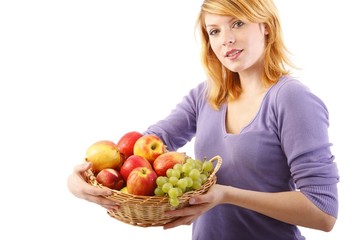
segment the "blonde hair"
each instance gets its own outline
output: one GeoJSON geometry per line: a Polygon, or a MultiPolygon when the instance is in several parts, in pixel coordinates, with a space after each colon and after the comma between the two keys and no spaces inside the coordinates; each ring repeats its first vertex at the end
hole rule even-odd
{"type": "Polygon", "coordinates": [[[264,23],[268,32],[266,43],[264,58],[264,65],[262,81],[267,86],[277,82],[281,76],[289,74],[288,66],[294,67],[287,55],[289,53],[284,44],[277,9],[272,0],[205,0],[202,5],[197,21],[197,26],[199,29],[201,44],[201,59],[205,72],[209,76],[208,93],[208,98],[209,102],[214,109],[219,109],[220,105],[228,99],[230,101],[235,99],[240,95],[242,90],[238,73],[232,72],[224,67],[218,59],[212,50],[209,41],[209,37],[205,26],[204,15],[207,13],[226,16],[232,16],[238,19],[255,23],[264,23]]]}

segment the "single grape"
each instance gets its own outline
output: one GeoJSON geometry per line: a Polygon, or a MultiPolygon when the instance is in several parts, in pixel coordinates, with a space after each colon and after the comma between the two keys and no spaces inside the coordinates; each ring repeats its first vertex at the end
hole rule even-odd
{"type": "Polygon", "coordinates": [[[208,178],[206,174],[202,173],[203,174],[200,174],[201,183],[204,184],[207,180],[208,178]]]}
{"type": "Polygon", "coordinates": [[[174,169],[170,168],[168,170],[167,168],[166,175],[169,179],[173,174],[174,169]]]}
{"type": "Polygon", "coordinates": [[[202,171],[202,167],[203,163],[201,160],[197,159],[196,161],[195,159],[195,168],[199,170],[200,171],[202,171]]]}
{"type": "Polygon", "coordinates": [[[160,187],[156,187],[158,188],[155,188],[154,193],[156,196],[164,196],[165,194],[160,187]]]}
{"type": "Polygon", "coordinates": [[[177,187],[176,188],[178,191],[178,195],[179,197],[183,195],[184,192],[181,188],[177,187]]]}
{"type": "Polygon", "coordinates": [[[182,164],[178,163],[174,165],[173,168],[175,170],[179,171],[181,174],[182,168],[182,164]]]}
{"type": "Polygon", "coordinates": [[[200,189],[202,185],[200,177],[199,179],[193,181],[192,189],[193,188],[195,190],[196,190],[200,189]]]}
{"type": "Polygon", "coordinates": [[[191,158],[189,158],[187,159],[185,164],[190,164],[192,168],[195,168],[196,164],[195,160],[191,158]]]}
{"type": "Polygon", "coordinates": [[[163,192],[168,193],[168,192],[172,187],[173,189],[173,185],[170,183],[168,182],[164,184],[161,189],[162,189],[163,192]]]}
{"type": "Polygon", "coordinates": [[[170,183],[174,186],[176,185],[179,179],[177,178],[179,177],[171,176],[168,181],[170,183]]]}
{"type": "Polygon", "coordinates": [[[187,186],[188,182],[187,184],[187,179],[183,178],[179,179],[176,185],[178,187],[179,187],[184,193],[187,186]]]}
{"type": "Polygon", "coordinates": [[[207,173],[212,171],[213,170],[213,166],[212,162],[205,160],[203,163],[203,172],[207,173]]]}
{"type": "Polygon", "coordinates": [[[169,198],[169,204],[174,207],[175,207],[179,206],[180,202],[181,201],[177,198],[169,198]]]}
{"type": "Polygon", "coordinates": [[[188,177],[185,177],[185,178],[187,182],[187,187],[190,188],[192,187],[194,180],[193,182],[192,178],[188,177]]]}
{"type": "Polygon", "coordinates": [[[175,169],[173,169],[172,173],[171,171],[171,176],[178,178],[182,177],[181,176],[181,170],[175,169]]]}
{"type": "Polygon", "coordinates": [[[170,198],[177,198],[179,194],[178,188],[174,187],[170,189],[169,188],[168,195],[170,198]]]}
{"type": "Polygon", "coordinates": [[[195,168],[191,170],[189,174],[189,178],[190,177],[194,180],[196,180],[200,178],[200,174],[201,174],[199,170],[195,168]]]}
{"type": "Polygon", "coordinates": [[[193,168],[193,165],[192,164],[187,162],[188,163],[183,164],[182,168],[182,172],[186,175],[184,176],[188,176],[188,175],[193,168]]]}
{"type": "Polygon", "coordinates": [[[157,186],[162,187],[167,181],[168,183],[168,178],[164,176],[159,176],[158,178],[157,176],[156,182],[157,186]]]}

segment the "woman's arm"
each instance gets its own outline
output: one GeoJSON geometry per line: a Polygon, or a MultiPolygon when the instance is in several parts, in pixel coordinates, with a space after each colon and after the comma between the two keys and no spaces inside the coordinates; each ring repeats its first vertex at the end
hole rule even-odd
{"type": "Polygon", "coordinates": [[[251,191],[223,186],[224,202],[240,206],[260,213],[278,220],[291,224],[326,231],[331,231],[335,223],[336,219],[322,211],[311,202],[304,194],[299,191],[295,191],[272,193],[251,191]]]}
{"type": "Polygon", "coordinates": [[[199,216],[218,204],[231,204],[252,210],[278,220],[291,224],[326,231],[331,231],[336,221],[336,218],[327,214],[314,205],[307,197],[299,191],[295,191],[274,193],[261,192],[245,190],[216,184],[211,188],[207,194],[194,197],[190,200],[192,206],[187,208],[171,211],[166,214],[173,216],[181,216],[181,218],[164,226],[165,230],[166,229],[182,225],[189,225],[199,216]]]}

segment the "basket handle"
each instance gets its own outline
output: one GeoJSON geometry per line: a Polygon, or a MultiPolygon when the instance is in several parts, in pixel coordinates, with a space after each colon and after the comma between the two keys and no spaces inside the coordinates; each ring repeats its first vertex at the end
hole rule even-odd
{"type": "Polygon", "coordinates": [[[216,156],[214,157],[208,161],[213,162],[217,161],[216,165],[214,169],[210,175],[209,178],[211,178],[216,174],[220,167],[222,163],[222,159],[220,156],[216,156]]]}

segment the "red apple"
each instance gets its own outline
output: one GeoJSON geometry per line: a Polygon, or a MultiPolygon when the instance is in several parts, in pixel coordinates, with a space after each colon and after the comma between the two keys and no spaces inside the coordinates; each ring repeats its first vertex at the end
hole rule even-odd
{"type": "Polygon", "coordinates": [[[138,167],[134,169],[133,169],[129,175],[127,181],[127,187],[128,193],[136,195],[150,196],[154,195],[154,191],[157,186],[156,182],[157,176],[156,172],[153,170],[146,167],[138,167]]]}
{"type": "Polygon", "coordinates": [[[125,181],[121,175],[117,170],[110,168],[105,168],[107,169],[102,169],[96,176],[96,181],[106,187],[116,190],[118,190],[122,189],[125,185],[125,181]]]}
{"type": "Polygon", "coordinates": [[[171,151],[169,152],[163,153],[163,154],[157,157],[153,163],[153,168],[159,177],[160,176],[165,176],[168,169],[173,167],[175,164],[180,163],[182,164],[185,163],[187,156],[186,154],[182,152],[171,151]]]}
{"type": "Polygon", "coordinates": [[[145,135],[141,137],[135,142],[134,147],[134,155],[142,156],[152,164],[153,162],[157,157],[165,152],[165,146],[163,142],[159,137],[155,135],[149,134],[150,135],[145,135]]]}
{"type": "Polygon", "coordinates": [[[120,168],[124,161],[124,159],[121,155],[117,146],[118,145],[113,142],[108,140],[103,140],[95,142],[87,148],[86,153],[85,161],[91,162],[92,164],[92,170],[96,173],[100,172],[103,169],[107,168],[120,169],[120,168]]]}
{"type": "Polygon", "coordinates": [[[143,136],[142,134],[136,131],[130,131],[123,135],[119,140],[117,144],[118,147],[120,152],[124,157],[126,160],[129,156],[133,155],[133,151],[135,142],[141,137],[143,136]]]}
{"type": "Polygon", "coordinates": [[[120,172],[123,178],[127,181],[127,179],[131,171],[137,167],[147,167],[151,169],[152,169],[152,167],[150,163],[144,158],[140,156],[136,155],[131,155],[125,160],[120,170],[120,172]]]}

